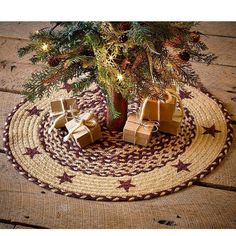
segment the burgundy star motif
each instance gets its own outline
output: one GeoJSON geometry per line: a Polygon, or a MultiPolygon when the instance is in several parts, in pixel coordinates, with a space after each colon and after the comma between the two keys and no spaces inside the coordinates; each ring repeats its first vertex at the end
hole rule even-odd
{"type": "Polygon", "coordinates": [[[208,128],[209,127],[204,127],[203,125],[203,127],[205,130],[203,134],[209,134],[213,136],[214,138],[215,136],[215,134],[221,132],[221,131],[216,129],[215,126],[215,124],[212,125],[212,126],[208,128]]]}
{"type": "Polygon", "coordinates": [[[43,111],[43,109],[38,109],[35,105],[34,107],[30,109],[26,109],[26,111],[28,111],[30,116],[36,115],[39,116],[41,111],[43,111]]]}
{"type": "Polygon", "coordinates": [[[70,84],[66,82],[66,84],[65,82],[62,88],[63,90],[64,88],[67,92],[68,93],[72,91],[72,84],[70,84]]]}
{"type": "Polygon", "coordinates": [[[183,163],[183,162],[179,160],[178,164],[172,165],[172,166],[177,168],[177,173],[184,170],[186,171],[190,171],[188,168],[189,165],[191,165],[191,163],[183,163]]]}
{"type": "Polygon", "coordinates": [[[135,185],[131,184],[131,179],[130,179],[126,181],[119,180],[120,184],[121,185],[116,188],[124,188],[126,192],[128,192],[130,187],[137,187],[135,185]]]}
{"type": "Polygon", "coordinates": [[[31,159],[37,154],[42,154],[36,149],[39,147],[31,148],[27,148],[26,146],[26,153],[22,154],[25,155],[29,155],[31,159]]]}
{"type": "Polygon", "coordinates": [[[192,99],[192,96],[190,90],[189,92],[185,90],[179,90],[179,94],[181,99],[192,99]]]}
{"type": "Polygon", "coordinates": [[[72,183],[72,178],[76,176],[74,175],[68,175],[65,171],[64,174],[61,176],[55,176],[60,180],[60,184],[65,182],[69,182],[72,183]]]}

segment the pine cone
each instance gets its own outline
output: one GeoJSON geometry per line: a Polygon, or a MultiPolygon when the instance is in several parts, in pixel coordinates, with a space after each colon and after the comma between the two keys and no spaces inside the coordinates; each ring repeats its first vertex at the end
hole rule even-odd
{"type": "Polygon", "coordinates": [[[122,69],[125,70],[128,66],[129,65],[132,63],[126,58],[122,61],[122,69]]]}
{"type": "Polygon", "coordinates": [[[131,69],[133,71],[142,63],[145,57],[146,56],[142,53],[140,53],[136,58],[131,69]]]}
{"type": "Polygon", "coordinates": [[[62,59],[62,57],[60,56],[49,56],[48,61],[49,66],[53,67],[58,66],[62,59]]]}
{"type": "Polygon", "coordinates": [[[124,43],[128,40],[128,38],[127,34],[122,34],[119,38],[119,42],[124,43]]]}
{"type": "Polygon", "coordinates": [[[179,55],[178,55],[180,59],[187,62],[188,60],[189,62],[190,57],[189,53],[186,51],[182,51],[184,52],[179,53],[179,55]]]}
{"type": "Polygon", "coordinates": [[[119,29],[123,31],[129,30],[131,25],[130,22],[121,22],[119,25],[119,29]]]}
{"type": "Polygon", "coordinates": [[[200,38],[200,32],[196,31],[194,31],[190,33],[190,35],[192,39],[192,41],[196,43],[199,42],[200,38]]]}

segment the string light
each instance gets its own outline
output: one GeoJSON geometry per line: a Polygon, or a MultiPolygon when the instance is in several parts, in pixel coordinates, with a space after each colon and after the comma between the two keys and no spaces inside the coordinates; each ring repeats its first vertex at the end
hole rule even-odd
{"type": "Polygon", "coordinates": [[[119,82],[123,81],[123,76],[120,74],[118,74],[117,78],[119,82]]]}
{"type": "Polygon", "coordinates": [[[44,43],[41,48],[42,48],[43,51],[47,51],[48,49],[48,44],[44,43]]]}

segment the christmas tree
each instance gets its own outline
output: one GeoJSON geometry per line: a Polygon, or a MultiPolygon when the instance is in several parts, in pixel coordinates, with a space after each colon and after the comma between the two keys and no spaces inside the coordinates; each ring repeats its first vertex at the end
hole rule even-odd
{"type": "Polygon", "coordinates": [[[181,86],[186,83],[192,85],[198,85],[198,76],[191,67],[190,61],[196,61],[210,64],[216,57],[212,54],[202,52],[208,49],[206,45],[201,41],[201,32],[191,30],[197,24],[193,22],[57,22],[50,28],[44,28],[35,32],[30,35],[30,43],[23,48],[19,49],[18,53],[21,57],[33,51],[32,63],[45,62],[45,68],[41,71],[33,73],[32,76],[24,86],[24,93],[29,100],[41,99],[44,95],[50,96],[52,91],[60,88],[61,84],[66,83],[74,77],[71,87],[75,94],[91,85],[95,81],[103,91],[106,97],[110,115],[112,119],[118,118],[120,114],[114,105],[114,92],[121,95],[121,98],[128,100],[134,97],[138,97],[140,101],[144,98],[148,96],[162,99],[165,94],[165,88],[177,83],[181,86]]]}

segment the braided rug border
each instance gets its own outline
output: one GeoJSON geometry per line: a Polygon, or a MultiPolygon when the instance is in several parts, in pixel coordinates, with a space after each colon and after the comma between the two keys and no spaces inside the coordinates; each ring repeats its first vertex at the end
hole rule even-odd
{"type": "MultiPolygon", "coordinates": [[[[225,118],[227,129],[227,137],[223,148],[213,163],[211,163],[208,167],[192,178],[179,185],[173,187],[169,189],[158,192],[145,194],[137,196],[127,196],[121,197],[115,196],[111,196],[93,195],[68,192],[59,188],[56,188],[48,184],[43,182],[32,176],[19,165],[16,161],[10,149],[9,142],[9,132],[10,124],[11,120],[15,113],[27,100],[24,100],[15,106],[15,107],[6,119],[5,125],[3,133],[3,145],[8,159],[12,164],[15,169],[23,176],[30,181],[40,186],[41,187],[56,193],[71,197],[82,199],[90,200],[103,201],[126,201],[145,200],[153,198],[170,194],[176,192],[185,188],[192,185],[195,181],[199,180],[204,177],[216,168],[221,162],[224,158],[226,154],[227,154],[233,139],[233,129],[228,111],[224,107],[221,101],[209,92],[200,84],[200,91],[206,94],[218,104],[225,118]]],[[[83,93],[80,94],[83,95],[83,93]]]]}

